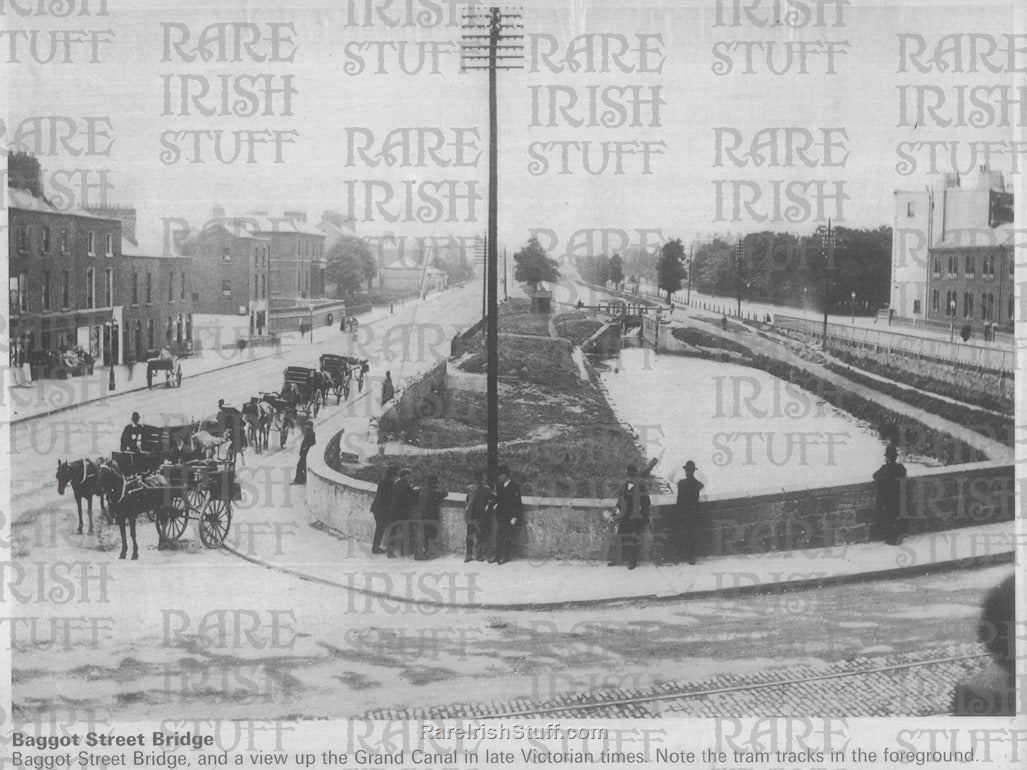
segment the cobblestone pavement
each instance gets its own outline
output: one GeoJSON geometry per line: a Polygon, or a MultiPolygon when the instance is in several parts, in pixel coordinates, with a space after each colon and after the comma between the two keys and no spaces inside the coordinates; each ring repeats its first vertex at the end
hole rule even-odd
{"type": "Polygon", "coordinates": [[[522,698],[500,703],[469,703],[417,709],[386,709],[367,712],[370,719],[532,718],[558,715],[570,718],[635,718],[681,716],[738,716],[759,717],[782,716],[918,716],[948,713],[954,684],[985,664],[986,654],[979,645],[960,644],[913,653],[858,657],[825,665],[801,665],[772,669],[746,675],[721,674],[694,681],[664,683],[644,689],[613,688],[589,690],[547,699],[522,698]]]}

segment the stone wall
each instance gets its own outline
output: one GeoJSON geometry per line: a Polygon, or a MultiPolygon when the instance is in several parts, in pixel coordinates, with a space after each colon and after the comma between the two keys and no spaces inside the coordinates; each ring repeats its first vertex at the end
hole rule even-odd
{"type": "MultiPolygon", "coordinates": [[[[741,498],[712,496],[702,503],[698,524],[700,556],[756,553],[843,545],[867,541],[875,507],[875,490],[872,481],[826,488],[786,490],[741,498]]],[[[911,534],[1013,520],[1014,514],[1013,466],[1000,463],[980,463],[929,470],[906,481],[904,491],[903,518],[911,534]]],[[[601,512],[614,506],[614,500],[539,498],[525,497],[526,515],[515,536],[515,552],[518,558],[596,560],[608,559],[611,537],[601,512]]],[[[307,489],[307,506],[313,519],[347,537],[369,542],[375,525],[369,510],[376,485],[348,477],[327,467],[320,452],[310,464],[307,489]]],[[[439,544],[446,552],[461,553],[464,547],[463,493],[453,493],[443,502],[439,544]]],[[[672,497],[654,496],[654,518],[643,547],[646,559],[661,558],[667,522],[673,512],[672,497]]]]}
{"type": "Polygon", "coordinates": [[[444,360],[400,390],[392,405],[383,412],[379,418],[378,424],[380,433],[388,433],[398,431],[408,422],[421,418],[441,416],[445,413],[447,402],[447,361],[444,360]]]}

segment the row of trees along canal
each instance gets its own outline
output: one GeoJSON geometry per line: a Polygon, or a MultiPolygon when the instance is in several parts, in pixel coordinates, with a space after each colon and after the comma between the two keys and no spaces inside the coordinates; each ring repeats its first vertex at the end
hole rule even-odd
{"type": "MultiPolygon", "coordinates": [[[[805,236],[769,231],[747,234],[742,238],[743,252],[739,257],[739,237],[726,234],[686,245],[679,238],[664,242],[658,253],[646,252],[634,247],[623,254],[583,256],[576,259],[576,267],[586,281],[599,285],[632,283],[636,277],[657,285],[669,295],[688,287],[691,270],[691,289],[700,293],[736,299],[740,288],[743,300],[823,310],[826,225],[805,236]]],[[[828,271],[828,311],[834,313],[849,313],[852,306],[851,293],[857,294],[856,312],[871,313],[889,304],[890,290],[892,228],[882,226],[875,229],[833,228],[834,248],[828,271]]]]}

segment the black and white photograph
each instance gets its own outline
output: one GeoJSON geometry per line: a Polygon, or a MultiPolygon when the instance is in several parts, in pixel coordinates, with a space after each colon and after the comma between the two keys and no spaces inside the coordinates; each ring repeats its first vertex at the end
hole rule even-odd
{"type": "Polygon", "coordinates": [[[0,316],[0,489],[0,766],[13,768],[204,767],[368,768],[627,767],[777,770],[1022,767],[1027,764],[1023,385],[1027,124],[1027,8],[1010,0],[534,0],[507,6],[460,0],[0,0],[5,309],[0,316]]]}

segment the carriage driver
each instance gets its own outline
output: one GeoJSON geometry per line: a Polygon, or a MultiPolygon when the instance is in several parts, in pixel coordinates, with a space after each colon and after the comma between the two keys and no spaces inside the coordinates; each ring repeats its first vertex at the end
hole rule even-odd
{"type": "Polygon", "coordinates": [[[125,452],[142,452],[143,431],[140,421],[140,414],[137,412],[132,412],[131,421],[123,430],[120,443],[120,451],[125,452]]]}

